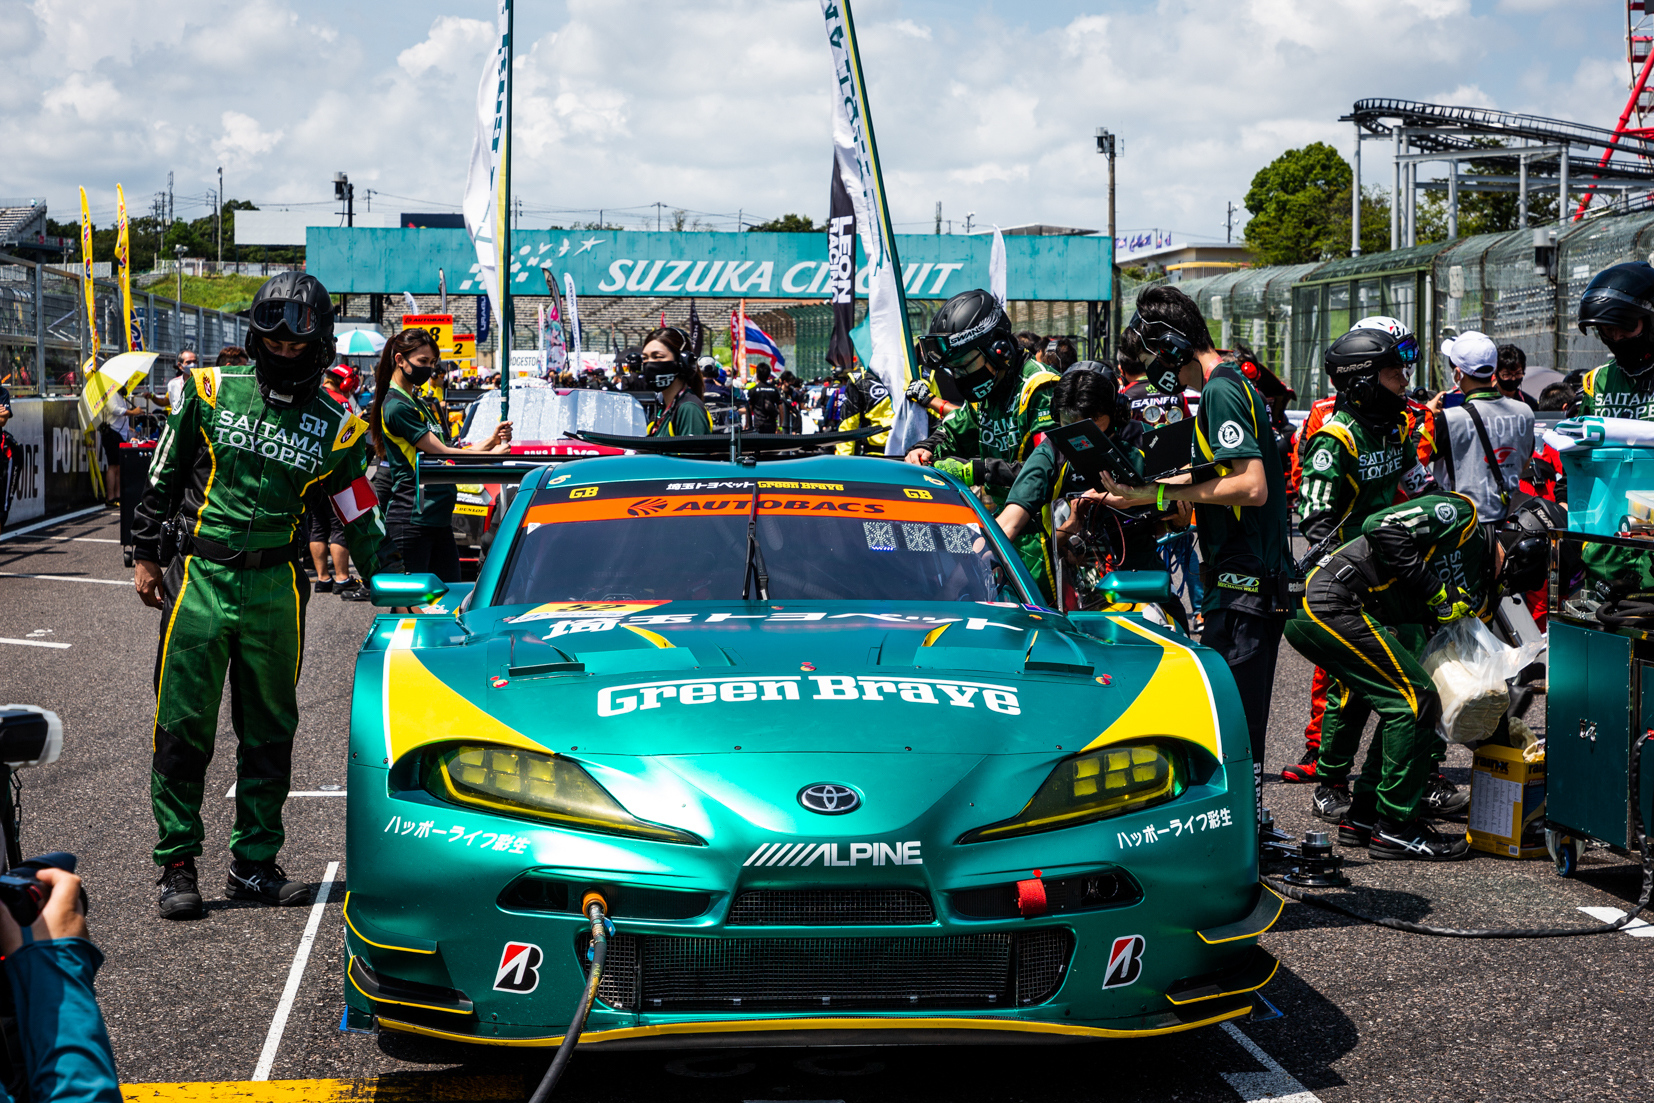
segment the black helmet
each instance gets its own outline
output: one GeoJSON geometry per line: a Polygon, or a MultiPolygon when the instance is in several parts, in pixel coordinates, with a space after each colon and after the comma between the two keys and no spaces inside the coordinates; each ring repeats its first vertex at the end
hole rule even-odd
{"type": "Polygon", "coordinates": [[[1654,369],[1654,266],[1638,260],[1614,265],[1598,273],[1589,283],[1581,298],[1578,310],[1578,325],[1581,332],[1588,334],[1588,327],[1610,326],[1624,330],[1636,329],[1639,321],[1644,323],[1641,332],[1634,337],[1618,341],[1609,341],[1600,331],[1597,335],[1610,350],[1618,366],[1633,378],[1640,378],[1654,369]]]}
{"type": "Polygon", "coordinates": [[[929,333],[918,341],[921,361],[934,370],[945,370],[954,375],[962,393],[973,403],[986,399],[1004,376],[1013,374],[1022,367],[1027,355],[1014,338],[1009,319],[1000,304],[987,290],[973,289],[951,297],[933,317],[929,333]],[[983,354],[983,365],[963,376],[955,375],[954,368],[971,353],[980,350],[983,354]]]}
{"type": "Polygon", "coordinates": [[[1540,586],[1546,580],[1549,563],[1550,530],[1567,528],[1567,514],[1559,505],[1542,498],[1528,498],[1510,512],[1497,531],[1497,537],[1504,550],[1504,564],[1501,574],[1501,582],[1505,590],[1514,594],[1526,593],[1540,586]]]}
{"type": "Polygon", "coordinates": [[[335,360],[334,309],[327,291],[315,276],[300,272],[281,272],[263,283],[252,300],[247,345],[262,393],[273,406],[299,406],[307,404],[315,395],[325,372],[335,360]],[[266,340],[306,342],[305,350],[295,358],[276,356],[265,345],[266,340]]]}
{"type": "Polygon", "coordinates": [[[1111,429],[1117,430],[1130,420],[1130,402],[1121,394],[1119,376],[1114,367],[1097,361],[1078,361],[1064,372],[1052,391],[1052,411],[1062,425],[1090,419],[1105,413],[1111,415],[1111,429]]]}
{"type": "Polygon", "coordinates": [[[1419,349],[1416,339],[1410,336],[1400,338],[1383,329],[1353,329],[1334,341],[1325,354],[1324,365],[1338,394],[1338,407],[1349,412],[1364,423],[1378,428],[1387,429],[1397,424],[1406,407],[1406,397],[1392,392],[1378,382],[1378,374],[1385,368],[1398,367],[1410,370],[1417,361],[1419,349]]]}

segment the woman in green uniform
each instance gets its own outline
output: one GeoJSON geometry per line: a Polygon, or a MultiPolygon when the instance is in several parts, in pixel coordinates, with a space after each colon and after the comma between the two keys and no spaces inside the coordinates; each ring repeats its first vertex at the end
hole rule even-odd
{"type": "MultiPolygon", "coordinates": [[[[458,490],[452,483],[426,486],[416,503],[415,463],[418,453],[437,455],[474,454],[474,450],[454,447],[447,443],[446,427],[432,403],[418,393],[440,360],[439,349],[429,331],[409,328],[387,341],[376,374],[376,397],[369,418],[375,450],[382,460],[374,488],[383,506],[387,534],[397,547],[407,573],[432,572],[445,582],[460,582],[459,557],[451,526],[458,490]]],[[[501,453],[509,451],[512,423],[503,420],[476,451],[501,453]]]]}
{"type": "Polygon", "coordinates": [[[649,428],[649,436],[675,436],[708,435],[714,431],[704,400],[703,377],[695,362],[687,336],[677,327],[668,326],[653,330],[646,337],[642,348],[640,369],[647,388],[659,392],[661,405],[660,413],[649,428]]]}

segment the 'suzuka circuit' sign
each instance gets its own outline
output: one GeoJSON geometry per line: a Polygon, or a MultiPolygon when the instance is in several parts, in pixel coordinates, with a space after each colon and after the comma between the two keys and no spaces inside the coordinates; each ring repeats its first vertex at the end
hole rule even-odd
{"type": "MultiPolygon", "coordinates": [[[[828,233],[739,233],[521,230],[513,233],[512,286],[516,293],[544,294],[543,267],[560,277],[571,273],[582,295],[826,299],[833,293],[834,265],[828,233]]],[[[438,269],[446,270],[449,293],[480,294],[472,243],[462,229],[308,228],[306,268],[334,292],[437,294],[438,269]]],[[[1109,242],[1105,236],[1011,236],[1006,237],[1008,297],[1020,300],[1099,301],[1109,298],[1109,242]]],[[[909,298],[944,299],[969,288],[987,286],[992,235],[896,235],[904,285],[909,298]]],[[[868,294],[865,256],[856,256],[856,294],[868,294]]]]}

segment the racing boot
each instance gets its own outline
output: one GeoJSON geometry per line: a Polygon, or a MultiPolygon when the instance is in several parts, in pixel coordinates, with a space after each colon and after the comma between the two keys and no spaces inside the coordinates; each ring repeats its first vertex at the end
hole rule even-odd
{"type": "Polygon", "coordinates": [[[196,866],[192,857],[186,857],[163,866],[161,878],[156,882],[162,889],[158,903],[160,918],[176,920],[194,920],[204,917],[203,902],[198,890],[196,866]]]}
{"type": "Polygon", "coordinates": [[[313,593],[321,594],[334,592],[334,580],[330,577],[315,580],[312,584],[313,593]]]}
{"type": "Polygon", "coordinates": [[[284,871],[272,861],[257,862],[235,859],[231,865],[227,886],[227,894],[230,899],[249,900],[273,906],[296,906],[311,903],[311,890],[309,885],[287,880],[284,871]]]}
{"type": "Polygon", "coordinates": [[[1471,800],[1469,794],[1460,790],[1438,772],[1432,775],[1427,784],[1420,808],[1421,815],[1431,818],[1447,818],[1464,816],[1471,800]]]}
{"type": "Polygon", "coordinates": [[[1318,785],[1313,795],[1312,808],[1313,813],[1318,819],[1335,824],[1339,823],[1350,810],[1352,802],[1351,792],[1347,780],[1341,780],[1336,782],[1325,781],[1318,785]]]}
{"type": "Polygon", "coordinates": [[[354,602],[371,601],[373,597],[372,592],[357,579],[352,578],[342,582],[336,582],[335,589],[341,600],[354,602]]]}
{"type": "Polygon", "coordinates": [[[1379,816],[1377,829],[1373,832],[1368,847],[1369,858],[1377,860],[1453,861],[1468,857],[1468,842],[1462,833],[1452,836],[1441,834],[1427,827],[1418,818],[1406,824],[1399,824],[1379,816]]]}
{"type": "Polygon", "coordinates": [[[1281,770],[1281,781],[1288,783],[1308,783],[1317,781],[1317,756],[1314,751],[1306,748],[1305,760],[1297,764],[1291,765],[1281,770]]]}

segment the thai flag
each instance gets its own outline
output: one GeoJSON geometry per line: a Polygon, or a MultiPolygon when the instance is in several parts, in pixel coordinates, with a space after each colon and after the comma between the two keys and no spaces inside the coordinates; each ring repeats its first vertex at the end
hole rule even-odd
{"type": "Polygon", "coordinates": [[[767,359],[777,368],[785,368],[785,360],[778,347],[769,335],[753,322],[750,317],[745,319],[745,333],[746,353],[749,361],[755,358],[767,359]]]}

